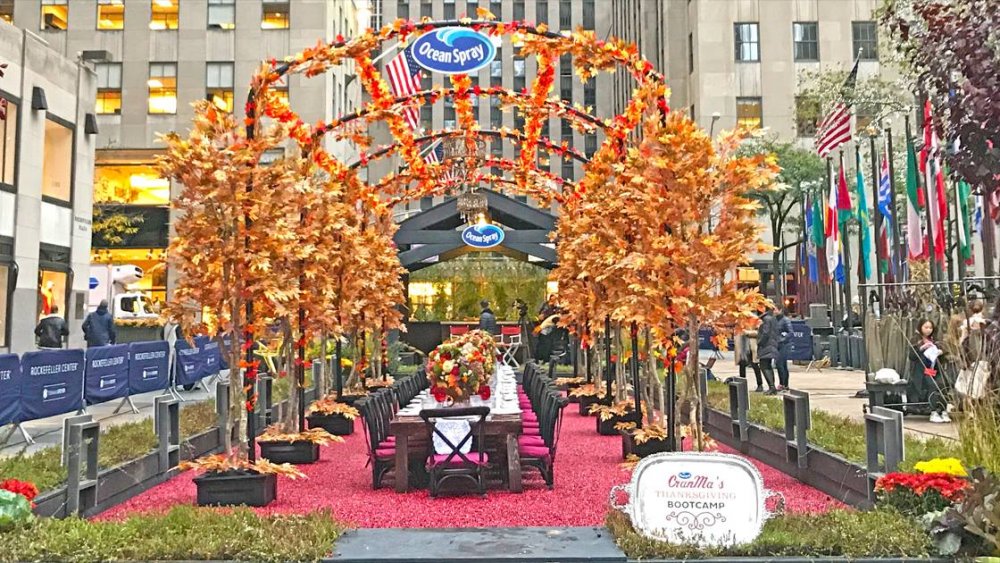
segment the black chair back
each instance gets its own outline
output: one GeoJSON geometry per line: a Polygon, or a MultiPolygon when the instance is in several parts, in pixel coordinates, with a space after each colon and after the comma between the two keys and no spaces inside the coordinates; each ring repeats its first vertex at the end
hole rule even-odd
{"type": "MultiPolygon", "coordinates": [[[[431,432],[433,437],[437,437],[447,445],[450,451],[445,455],[449,456],[441,463],[446,465],[451,464],[458,458],[461,463],[469,465],[481,465],[483,461],[484,429],[486,419],[490,412],[490,408],[485,406],[476,407],[449,408],[439,409],[424,409],[419,414],[431,432]],[[441,419],[469,419],[470,429],[456,444],[450,439],[436,426],[435,421],[441,419]],[[469,453],[462,453],[462,449],[468,442],[472,442],[471,446],[475,446],[478,451],[471,449],[469,453]]],[[[434,440],[431,439],[431,451],[435,453],[433,445],[434,440]]]]}

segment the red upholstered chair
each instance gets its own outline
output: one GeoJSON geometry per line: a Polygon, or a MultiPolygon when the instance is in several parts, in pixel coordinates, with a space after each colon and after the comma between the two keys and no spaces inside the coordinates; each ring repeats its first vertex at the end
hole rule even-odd
{"type": "Polygon", "coordinates": [[[554,488],[554,463],[561,426],[563,410],[568,403],[567,399],[554,391],[548,391],[543,400],[543,406],[539,418],[539,435],[527,432],[518,439],[518,448],[522,465],[538,468],[549,489],[554,488]]]}
{"type": "Polygon", "coordinates": [[[450,336],[457,336],[465,334],[469,332],[469,325],[453,325],[449,327],[449,332],[450,336]]]}
{"type": "Polygon", "coordinates": [[[488,465],[488,455],[483,451],[485,420],[491,410],[488,406],[438,409],[426,409],[421,411],[420,415],[429,429],[432,437],[427,462],[427,468],[430,480],[430,493],[433,498],[437,496],[444,481],[455,477],[471,480],[476,484],[478,493],[482,496],[486,496],[484,470],[488,465]],[[469,431],[459,439],[446,435],[435,423],[441,420],[463,420],[469,422],[469,431]],[[443,454],[435,448],[435,441],[443,445],[443,454]],[[468,443],[470,447],[466,453],[462,451],[468,443]]]}

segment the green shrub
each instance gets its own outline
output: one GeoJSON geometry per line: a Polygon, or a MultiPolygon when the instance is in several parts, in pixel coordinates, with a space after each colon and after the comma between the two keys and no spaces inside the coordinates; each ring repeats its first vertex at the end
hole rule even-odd
{"type": "MultiPolygon", "coordinates": [[[[849,461],[864,465],[866,461],[865,429],[863,422],[817,409],[812,409],[812,424],[808,434],[810,442],[827,451],[841,456],[849,461]]],[[[907,434],[904,436],[905,446],[905,456],[899,471],[911,471],[915,463],[935,458],[955,457],[960,458],[959,446],[955,441],[934,437],[924,439],[907,434]]],[[[784,419],[782,398],[752,394],[749,405],[748,416],[749,421],[779,432],[784,432],[784,419]]],[[[728,413],[729,398],[727,385],[710,381],[708,401],[711,406],[728,413]]]]}
{"type": "MultiPolygon", "coordinates": [[[[154,431],[152,417],[142,420],[109,427],[101,433],[99,447],[99,468],[104,469],[111,468],[140,457],[156,448],[157,438],[154,431]]],[[[61,447],[54,446],[29,454],[22,454],[0,459],[0,480],[11,478],[33,482],[42,493],[56,488],[67,480],[66,470],[61,463],[61,447]]],[[[216,425],[217,418],[213,399],[187,405],[181,408],[180,425],[182,439],[202,432],[216,425]]]]}
{"type": "Polygon", "coordinates": [[[35,525],[0,533],[0,561],[111,561],[134,560],[230,560],[253,561],[315,561],[331,553],[334,542],[342,532],[342,528],[327,511],[301,515],[258,516],[250,509],[224,510],[179,506],[162,515],[137,515],[120,522],[93,522],[76,518],[38,520],[35,525]]]}
{"type": "Polygon", "coordinates": [[[815,515],[784,515],[769,520],[756,540],[748,544],[723,548],[700,548],[694,545],[680,545],[649,539],[635,531],[626,515],[617,511],[610,511],[605,522],[620,548],[632,559],[731,557],[831,556],[852,557],[923,557],[931,553],[930,537],[923,531],[918,523],[894,511],[876,510],[865,512],[843,509],[815,515]]]}

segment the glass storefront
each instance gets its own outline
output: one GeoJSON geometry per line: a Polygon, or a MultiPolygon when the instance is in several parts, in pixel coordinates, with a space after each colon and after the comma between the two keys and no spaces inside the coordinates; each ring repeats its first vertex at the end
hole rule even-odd
{"type": "Polygon", "coordinates": [[[37,318],[54,313],[58,307],[58,315],[66,317],[66,301],[68,278],[67,272],[43,269],[39,270],[38,303],[37,318]]]}

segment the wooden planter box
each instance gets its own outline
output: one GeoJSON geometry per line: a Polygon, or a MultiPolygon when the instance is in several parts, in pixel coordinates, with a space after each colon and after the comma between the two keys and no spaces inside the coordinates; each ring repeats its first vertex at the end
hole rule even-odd
{"type": "Polygon", "coordinates": [[[621,431],[622,441],[622,455],[624,460],[630,455],[635,455],[641,458],[657,453],[667,452],[671,451],[669,444],[666,439],[660,440],[649,440],[641,444],[636,444],[633,436],[630,431],[621,431]]]}
{"type": "Polygon", "coordinates": [[[265,458],[274,463],[307,464],[315,463],[319,458],[319,445],[309,441],[300,440],[298,441],[259,441],[260,453],[261,457],[265,458]]]}
{"type": "Polygon", "coordinates": [[[606,421],[602,420],[600,416],[595,416],[596,422],[597,434],[605,436],[611,436],[618,435],[619,431],[615,427],[616,424],[629,421],[635,411],[630,411],[623,416],[614,415],[611,419],[606,421]]]}
{"type": "Polygon", "coordinates": [[[589,409],[591,405],[596,404],[600,402],[600,398],[596,396],[580,396],[579,399],[579,414],[583,416],[593,416],[589,413],[589,409]]]}
{"type": "Polygon", "coordinates": [[[234,506],[243,505],[257,507],[263,507],[274,501],[277,495],[277,477],[273,474],[262,474],[252,473],[227,475],[206,473],[194,479],[197,489],[197,504],[201,506],[234,506]]]}
{"type": "Polygon", "coordinates": [[[340,414],[335,414],[329,415],[316,413],[306,417],[309,428],[320,428],[333,435],[344,436],[353,434],[354,430],[354,420],[349,420],[340,414]]]}

